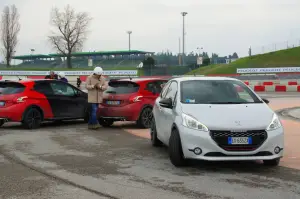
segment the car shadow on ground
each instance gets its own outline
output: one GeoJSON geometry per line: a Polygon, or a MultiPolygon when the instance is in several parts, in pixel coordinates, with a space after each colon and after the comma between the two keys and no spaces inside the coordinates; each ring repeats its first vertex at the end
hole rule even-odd
{"type": "MultiPolygon", "coordinates": [[[[69,126],[81,124],[85,124],[87,123],[82,120],[72,120],[68,121],[51,121],[43,122],[40,127],[40,129],[47,128],[60,127],[65,126],[69,126]]],[[[18,129],[23,130],[21,129],[27,130],[20,124],[22,123],[14,122],[12,123],[7,123],[3,125],[0,129],[11,129],[16,130],[18,129]]]]}

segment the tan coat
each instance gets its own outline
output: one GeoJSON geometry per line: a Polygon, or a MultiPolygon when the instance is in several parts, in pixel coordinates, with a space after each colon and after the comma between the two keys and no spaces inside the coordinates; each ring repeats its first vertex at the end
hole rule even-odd
{"type": "Polygon", "coordinates": [[[107,84],[105,79],[102,75],[99,80],[96,76],[92,75],[90,75],[86,80],[86,88],[88,91],[88,103],[102,103],[103,99],[103,91],[105,91],[106,90],[108,85],[107,84]],[[102,86],[102,89],[100,89],[100,86],[102,86]],[[98,84],[98,87],[95,86],[98,84]]]}

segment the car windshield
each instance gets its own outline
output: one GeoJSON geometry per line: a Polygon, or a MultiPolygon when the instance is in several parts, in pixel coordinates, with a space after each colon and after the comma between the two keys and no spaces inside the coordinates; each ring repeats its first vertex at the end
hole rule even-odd
{"type": "Polygon", "coordinates": [[[259,103],[263,103],[249,88],[240,81],[230,80],[190,80],[181,82],[181,102],[187,104],[238,104],[259,103]]]}
{"type": "Polygon", "coordinates": [[[128,94],[137,92],[139,89],[139,85],[133,82],[119,81],[111,81],[113,82],[109,82],[109,86],[105,93],[110,94],[128,94]]]}
{"type": "Polygon", "coordinates": [[[19,83],[13,82],[0,82],[0,95],[4,95],[20,93],[24,91],[25,87],[25,86],[19,83]]]}

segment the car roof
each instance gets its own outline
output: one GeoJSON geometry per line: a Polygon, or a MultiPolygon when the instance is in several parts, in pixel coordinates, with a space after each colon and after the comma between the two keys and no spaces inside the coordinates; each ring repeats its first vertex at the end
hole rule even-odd
{"type": "Polygon", "coordinates": [[[224,77],[212,77],[202,76],[200,77],[178,77],[171,79],[174,80],[179,81],[179,82],[183,81],[198,80],[214,80],[218,81],[222,80],[226,80],[241,81],[239,80],[234,78],[224,77]]]}

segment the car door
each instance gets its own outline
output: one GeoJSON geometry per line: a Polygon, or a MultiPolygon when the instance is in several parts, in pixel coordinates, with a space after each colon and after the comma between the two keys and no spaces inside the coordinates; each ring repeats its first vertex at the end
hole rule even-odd
{"type": "Polygon", "coordinates": [[[82,111],[80,112],[81,108],[78,101],[78,97],[75,92],[72,86],[64,82],[60,81],[51,81],[50,84],[54,94],[53,101],[53,106],[55,107],[58,118],[76,118],[81,117],[82,113],[82,111]]]}
{"type": "Polygon", "coordinates": [[[164,115],[162,111],[162,108],[159,103],[160,99],[162,99],[167,93],[168,88],[170,84],[171,83],[167,83],[162,89],[162,90],[159,96],[155,101],[155,102],[153,110],[153,115],[155,119],[156,128],[157,132],[157,136],[160,140],[164,141],[162,140],[163,136],[162,135],[163,127],[164,123],[163,125],[162,119],[164,118],[164,115]]]}
{"type": "Polygon", "coordinates": [[[58,106],[59,106],[59,99],[58,97],[54,95],[53,91],[49,83],[49,81],[37,81],[39,82],[35,82],[35,84],[33,88],[33,90],[42,94],[46,97],[49,104],[51,108],[52,113],[54,118],[60,117],[60,110],[58,106]]]}
{"type": "Polygon", "coordinates": [[[75,98],[76,101],[78,106],[78,117],[83,117],[85,116],[85,112],[88,107],[87,95],[88,94],[84,92],[79,89],[76,89],[78,88],[72,86],[72,87],[74,90],[76,95],[75,98]]]}
{"type": "Polygon", "coordinates": [[[171,133],[172,126],[175,118],[175,115],[176,99],[178,88],[178,83],[175,81],[171,81],[171,83],[166,94],[163,98],[166,99],[171,98],[173,103],[173,107],[172,109],[161,107],[162,109],[161,111],[163,116],[161,122],[165,125],[162,125],[162,128],[163,138],[167,144],[171,133]]]}

